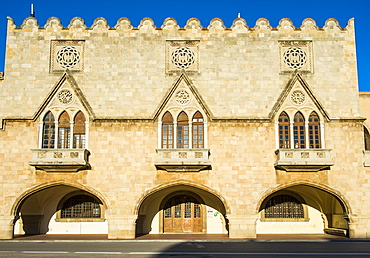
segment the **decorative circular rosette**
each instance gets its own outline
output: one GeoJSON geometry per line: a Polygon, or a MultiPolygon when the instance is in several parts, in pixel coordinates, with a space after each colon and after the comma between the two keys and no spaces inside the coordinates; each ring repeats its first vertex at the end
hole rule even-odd
{"type": "Polygon", "coordinates": [[[307,56],[306,54],[301,48],[297,47],[290,47],[284,54],[284,61],[290,68],[295,69],[299,69],[305,64],[307,60],[307,56]]]}
{"type": "Polygon", "coordinates": [[[172,53],[172,62],[177,68],[182,69],[186,69],[190,66],[195,62],[195,55],[193,51],[190,48],[186,47],[179,47],[173,52],[172,53]]]}
{"type": "Polygon", "coordinates": [[[62,47],[57,53],[57,61],[60,66],[65,69],[75,67],[80,61],[80,53],[75,47],[71,46],[64,46],[66,47],[62,47]]]}

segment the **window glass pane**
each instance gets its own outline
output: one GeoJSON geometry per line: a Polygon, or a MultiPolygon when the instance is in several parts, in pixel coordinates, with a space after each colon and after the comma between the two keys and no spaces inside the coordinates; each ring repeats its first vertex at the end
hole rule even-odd
{"type": "Polygon", "coordinates": [[[63,205],[61,212],[61,218],[100,218],[101,216],[101,211],[99,201],[94,198],[90,196],[84,195],[77,195],[68,199],[63,205]]]}
{"type": "Polygon", "coordinates": [[[55,122],[53,114],[49,111],[44,118],[43,135],[42,144],[42,148],[54,148],[55,138],[55,122]]]}
{"type": "Polygon", "coordinates": [[[269,200],[268,201],[265,208],[265,218],[304,218],[304,214],[303,205],[295,198],[289,195],[276,195],[278,196],[273,197],[269,200]]]}
{"type": "Polygon", "coordinates": [[[282,112],[279,117],[279,127],[278,125],[279,131],[279,148],[290,148],[290,132],[289,127],[290,129],[290,123],[288,115],[284,112],[282,112]]]}

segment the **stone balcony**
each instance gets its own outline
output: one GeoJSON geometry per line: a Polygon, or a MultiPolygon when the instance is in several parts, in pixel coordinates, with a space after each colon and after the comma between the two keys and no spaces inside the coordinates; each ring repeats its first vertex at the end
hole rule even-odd
{"type": "Polygon", "coordinates": [[[365,150],[364,153],[364,166],[366,167],[370,167],[370,150],[365,150]]]}
{"type": "Polygon", "coordinates": [[[42,170],[49,172],[76,172],[83,169],[89,169],[90,167],[88,160],[90,153],[87,149],[31,149],[32,153],[32,159],[29,163],[29,165],[33,166],[37,169],[42,170]]]}
{"type": "Polygon", "coordinates": [[[157,160],[155,161],[155,165],[158,169],[162,169],[171,172],[198,172],[201,170],[207,169],[211,166],[211,162],[209,161],[210,149],[156,149],[157,155],[157,160]]]}
{"type": "Polygon", "coordinates": [[[289,172],[316,172],[320,170],[326,169],[335,164],[334,163],[331,157],[331,149],[279,149],[275,151],[277,158],[275,163],[275,167],[285,170],[289,172]]]}

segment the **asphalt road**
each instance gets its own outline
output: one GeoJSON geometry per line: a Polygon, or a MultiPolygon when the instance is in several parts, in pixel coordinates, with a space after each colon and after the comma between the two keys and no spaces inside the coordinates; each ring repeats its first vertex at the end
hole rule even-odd
{"type": "Polygon", "coordinates": [[[76,241],[64,242],[26,242],[0,241],[0,257],[51,257],[55,258],[62,257],[104,257],[133,257],[131,258],[156,257],[316,257],[370,257],[370,241],[311,241],[307,242],[299,241],[267,241],[250,240],[246,241],[222,241],[218,242],[206,241],[96,241],[80,242],[76,241]]]}

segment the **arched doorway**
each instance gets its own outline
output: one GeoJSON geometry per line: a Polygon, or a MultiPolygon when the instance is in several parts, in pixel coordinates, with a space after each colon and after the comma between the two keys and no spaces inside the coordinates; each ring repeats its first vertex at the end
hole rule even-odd
{"type": "Polygon", "coordinates": [[[349,228],[348,219],[348,208],[344,202],[332,191],[323,187],[303,184],[298,184],[279,188],[264,197],[259,206],[259,218],[257,222],[257,234],[312,234],[331,233],[341,235],[348,235],[349,228]]]}
{"type": "Polygon", "coordinates": [[[13,212],[15,216],[14,231],[14,235],[56,234],[108,234],[108,225],[104,216],[106,208],[105,202],[92,191],[84,187],[80,187],[63,183],[51,183],[36,187],[27,191],[21,196],[18,199],[13,207],[13,212]]]}
{"type": "Polygon", "coordinates": [[[204,218],[203,206],[198,199],[188,194],[178,194],[174,196],[167,200],[163,208],[163,233],[196,233],[203,232],[203,216],[204,218]]]}
{"type": "Polygon", "coordinates": [[[136,235],[171,233],[200,233],[227,234],[228,230],[228,223],[226,219],[227,208],[222,197],[216,194],[204,186],[181,181],[160,186],[149,191],[142,197],[137,206],[137,210],[138,218],[136,222],[136,235]]]}

